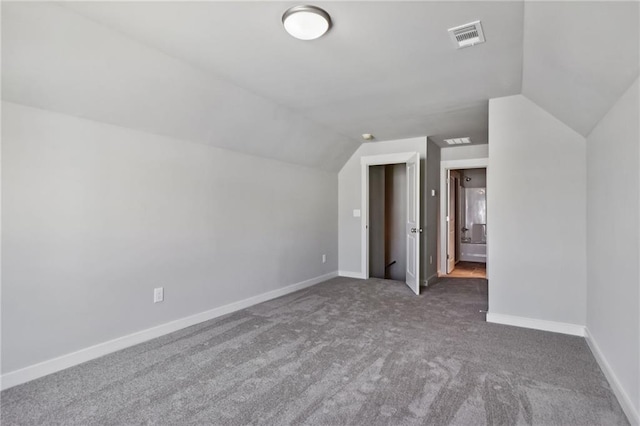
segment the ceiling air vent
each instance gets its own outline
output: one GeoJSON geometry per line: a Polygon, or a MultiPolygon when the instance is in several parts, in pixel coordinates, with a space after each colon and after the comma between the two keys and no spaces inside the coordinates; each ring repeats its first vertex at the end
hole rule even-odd
{"type": "Polygon", "coordinates": [[[452,28],[448,30],[454,43],[457,48],[462,48],[485,42],[485,39],[480,21],[475,21],[470,23],[452,28]]]}
{"type": "Polygon", "coordinates": [[[462,138],[457,138],[449,139],[445,139],[444,142],[450,145],[467,144],[471,143],[471,141],[469,137],[466,137],[462,138]]]}

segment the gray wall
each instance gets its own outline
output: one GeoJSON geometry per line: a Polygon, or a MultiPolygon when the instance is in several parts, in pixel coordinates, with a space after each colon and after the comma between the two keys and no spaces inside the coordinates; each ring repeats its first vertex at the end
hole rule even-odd
{"type": "Polygon", "coordinates": [[[490,165],[487,171],[488,246],[489,313],[500,314],[571,324],[584,325],[586,308],[586,147],[584,138],[522,95],[489,100],[489,153],[490,165]]]}
{"type": "Polygon", "coordinates": [[[482,145],[477,145],[455,146],[443,148],[441,150],[441,160],[444,161],[458,160],[482,158],[487,158],[489,153],[489,148],[488,144],[480,144],[482,145]]]}
{"type": "MultiPolygon", "coordinates": [[[[339,271],[350,274],[361,274],[361,229],[362,225],[361,218],[353,216],[353,209],[361,209],[361,158],[365,156],[404,152],[419,152],[421,159],[421,188],[426,187],[425,174],[426,145],[426,136],[408,139],[376,142],[362,144],[341,169],[338,176],[339,186],[339,211],[338,215],[339,227],[339,271]]],[[[425,267],[424,262],[427,238],[423,232],[421,240],[421,281],[425,277],[424,273],[425,267]]],[[[426,197],[422,197],[421,204],[421,227],[426,223],[425,211],[426,197]]]]}
{"type": "Polygon", "coordinates": [[[5,373],[115,338],[322,275],[337,270],[337,175],[301,167],[8,103],[2,103],[2,369],[5,373]],[[165,287],[165,302],[152,304],[152,288],[165,287]],[[327,254],[327,264],[321,264],[321,254],[327,254]]]}
{"type": "Polygon", "coordinates": [[[639,84],[637,79],[587,138],[587,287],[587,328],[627,395],[636,412],[640,412],[640,273],[639,269],[640,249],[640,200],[640,179],[639,84]]]}
{"type": "Polygon", "coordinates": [[[438,231],[438,221],[440,205],[440,172],[441,148],[432,140],[428,138],[427,147],[426,174],[426,185],[425,189],[422,193],[426,200],[426,207],[427,211],[426,216],[428,220],[425,229],[426,234],[425,279],[437,276],[438,231]],[[432,196],[432,190],[435,190],[435,196],[432,196]]]}
{"type": "Polygon", "coordinates": [[[467,169],[461,170],[461,183],[463,187],[468,188],[486,188],[486,168],[480,169],[467,169]],[[471,180],[467,182],[465,178],[470,178],[471,180]]]}

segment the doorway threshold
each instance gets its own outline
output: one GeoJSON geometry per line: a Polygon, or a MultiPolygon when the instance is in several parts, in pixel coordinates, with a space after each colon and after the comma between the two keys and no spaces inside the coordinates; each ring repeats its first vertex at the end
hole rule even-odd
{"type": "Polygon", "coordinates": [[[443,277],[458,278],[481,278],[486,279],[486,263],[459,261],[455,266],[453,270],[449,274],[443,275],[443,277]]]}

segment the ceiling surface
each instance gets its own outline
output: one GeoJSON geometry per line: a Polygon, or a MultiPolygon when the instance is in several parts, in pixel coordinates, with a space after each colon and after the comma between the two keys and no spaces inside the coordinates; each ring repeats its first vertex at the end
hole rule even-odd
{"type": "Polygon", "coordinates": [[[316,2],[331,14],[334,26],[323,38],[306,42],[291,38],[282,27],[281,16],[294,2],[153,2],[121,2],[3,3],[2,23],[3,99],[10,101],[256,155],[328,170],[338,170],[361,142],[361,133],[373,133],[378,141],[425,135],[442,145],[445,138],[470,136],[474,144],[488,143],[488,99],[522,93],[583,135],[587,134],[638,75],[638,4],[563,2],[554,3],[429,1],[425,2],[316,2]],[[487,42],[470,48],[455,49],[446,29],[480,19],[487,42]]]}
{"type": "Polygon", "coordinates": [[[508,3],[484,2],[315,2],[332,16],[334,25],[327,35],[315,41],[305,42],[292,38],[283,29],[280,16],[291,6],[291,2],[236,2],[94,3],[65,3],[65,6],[209,72],[302,114],[351,138],[358,139],[362,133],[373,133],[379,139],[425,135],[433,122],[439,123],[438,133],[448,136],[466,136],[471,131],[477,143],[487,143],[486,120],[481,118],[489,96],[501,96],[519,93],[521,88],[523,3],[517,2],[508,3]],[[478,19],[482,20],[486,38],[491,42],[473,48],[458,50],[452,44],[446,29],[478,19]],[[457,128],[460,115],[476,119],[461,129],[457,128]]]}
{"type": "Polygon", "coordinates": [[[526,2],[525,9],[524,64],[522,93],[582,135],[587,136],[623,93],[628,89],[638,76],[640,63],[640,35],[639,31],[640,3],[636,2],[526,2]]]}

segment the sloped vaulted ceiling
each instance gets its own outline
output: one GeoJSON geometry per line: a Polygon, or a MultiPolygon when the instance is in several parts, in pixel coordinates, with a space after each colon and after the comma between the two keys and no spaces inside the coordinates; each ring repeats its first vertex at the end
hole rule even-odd
{"type": "Polygon", "coordinates": [[[639,31],[640,3],[607,1],[595,2],[536,2],[525,2],[524,56],[522,93],[585,137],[638,77],[640,60],[640,35],[639,31]]]}
{"type": "Polygon", "coordinates": [[[243,2],[122,2],[2,3],[2,95],[5,100],[315,168],[337,171],[361,142],[361,133],[373,133],[380,140],[426,135],[441,144],[444,138],[470,136],[475,144],[488,142],[488,99],[522,93],[585,136],[638,76],[638,2],[526,2],[519,1],[313,2],[333,15],[334,27],[323,38],[306,43],[289,37],[281,27],[281,15],[293,3],[277,1],[243,2]],[[487,42],[471,48],[455,50],[446,29],[480,19],[487,42]]]}
{"type": "Polygon", "coordinates": [[[19,103],[154,133],[316,168],[337,170],[359,143],[302,115],[162,52],[131,40],[120,33],[52,3],[3,3],[2,24],[2,77],[3,99],[19,103]]]}
{"type": "Polygon", "coordinates": [[[520,93],[522,69],[522,4],[517,2],[314,2],[331,13],[335,25],[324,38],[306,43],[292,38],[283,30],[280,18],[291,2],[172,2],[80,2],[3,4],[3,99],[147,131],[314,167],[337,171],[361,142],[361,133],[374,133],[379,140],[428,135],[435,138],[471,136],[475,143],[487,143],[487,99],[520,93]],[[488,42],[471,49],[455,50],[446,29],[481,18],[488,42]]]}

